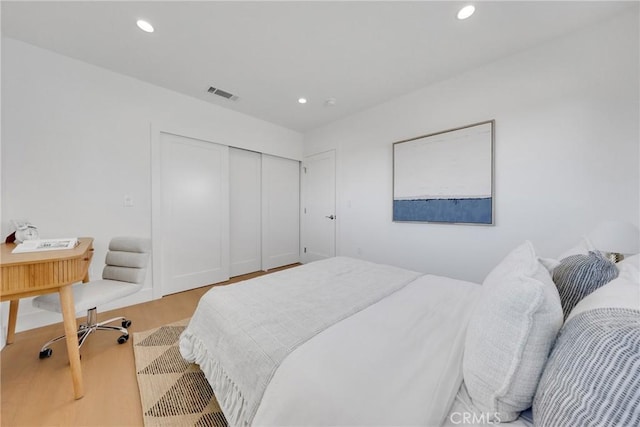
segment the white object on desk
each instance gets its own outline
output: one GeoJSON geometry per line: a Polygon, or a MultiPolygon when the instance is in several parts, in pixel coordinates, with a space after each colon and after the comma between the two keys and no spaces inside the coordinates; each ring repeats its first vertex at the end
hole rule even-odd
{"type": "Polygon", "coordinates": [[[19,244],[13,249],[12,253],[36,252],[45,251],[56,250],[71,249],[78,245],[78,238],[60,238],[58,239],[51,239],[29,240],[19,244]]]}

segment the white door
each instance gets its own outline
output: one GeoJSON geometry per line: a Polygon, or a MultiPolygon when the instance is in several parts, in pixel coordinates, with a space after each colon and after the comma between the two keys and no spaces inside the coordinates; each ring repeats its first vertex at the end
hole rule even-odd
{"type": "Polygon", "coordinates": [[[166,133],[160,133],[160,214],[158,227],[154,228],[160,236],[161,287],[163,295],[174,293],[227,280],[229,276],[229,206],[228,147],[204,141],[166,133]]]}
{"type": "Polygon", "coordinates": [[[262,154],[262,161],[262,269],[266,270],[285,265],[300,262],[299,218],[300,206],[299,200],[300,180],[300,169],[299,162],[293,160],[262,154]]]}
{"type": "Polygon", "coordinates": [[[232,277],[261,270],[261,153],[233,148],[229,148],[230,221],[230,276],[232,277]]]}
{"type": "Polygon", "coordinates": [[[303,191],[302,206],[302,261],[306,263],[335,256],[335,235],[336,225],[335,202],[335,151],[330,151],[306,157],[303,162],[302,169],[302,187],[303,191]]]}

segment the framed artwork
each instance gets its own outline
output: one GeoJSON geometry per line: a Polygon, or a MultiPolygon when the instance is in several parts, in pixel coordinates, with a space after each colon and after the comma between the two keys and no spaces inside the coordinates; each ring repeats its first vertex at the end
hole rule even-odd
{"type": "Polygon", "coordinates": [[[393,222],[426,222],[492,225],[494,221],[493,192],[493,150],[495,121],[492,120],[393,143],[393,222]]]}

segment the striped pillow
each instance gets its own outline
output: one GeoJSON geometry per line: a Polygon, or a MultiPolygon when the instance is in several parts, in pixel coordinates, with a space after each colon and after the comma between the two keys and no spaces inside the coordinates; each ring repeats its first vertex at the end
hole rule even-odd
{"type": "Polygon", "coordinates": [[[533,404],[533,418],[536,426],[550,427],[571,426],[625,426],[638,425],[640,418],[640,311],[634,309],[614,308],[601,308],[585,312],[569,320],[562,329],[540,381],[533,404]]]}
{"type": "Polygon", "coordinates": [[[590,251],[588,255],[573,255],[561,260],[560,264],[553,270],[553,280],[557,287],[560,297],[565,320],[573,307],[583,298],[618,276],[618,271],[617,267],[600,253],[596,251],[590,251]]]}

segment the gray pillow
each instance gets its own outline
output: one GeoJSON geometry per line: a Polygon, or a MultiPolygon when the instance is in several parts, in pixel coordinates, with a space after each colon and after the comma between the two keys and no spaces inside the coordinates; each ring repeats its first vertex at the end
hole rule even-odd
{"type": "Polygon", "coordinates": [[[560,297],[565,320],[573,308],[580,300],[600,287],[614,279],[618,276],[618,269],[614,264],[598,252],[594,251],[590,251],[587,255],[573,255],[562,259],[560,263],[553,271],[553,280],[557,287],[560,297]]]}
{"type": "Polygon", "coordinates": [[[584,312],[570,319],[563,327],[545,368],[533,402],[533,417],[535,425],[560,427],[587,426],[626,426],[637,425],[640,418],[640,311],[622,308],[601,308],[584,312]]]}

